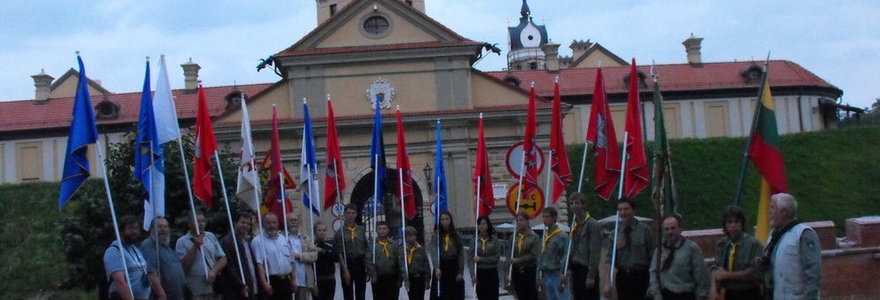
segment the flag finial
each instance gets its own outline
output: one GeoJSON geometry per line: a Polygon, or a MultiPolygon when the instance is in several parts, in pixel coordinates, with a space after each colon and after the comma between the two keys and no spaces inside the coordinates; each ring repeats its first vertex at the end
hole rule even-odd
{"type": "Polygon", "coordinates": [[[400,110],[400,106],[398,105],[396,105],[396,110],[399,111],[400,110]]]}
{"type": "Polygon", "coordinates": [[[149,62],[150,58],[150,56],[147,56],[145,57],[147,62],[149,62]]]}
{"type": "Polygon", "coordinates": [[[480,113],[479,116],[480,119],[484,118],[483,117],[483,113],[480,113]]]}
{"type": "Polygon", "coordinates": [[[597,64],[597,68],[602,68],[602,60],[598,60],[597,64]]]}
{"type": "Polygon", "coordinates": [[[554,79],[554,82],[557,83],[559,82],[559,77],[557,74],[554,79]]]}
{"type": "Polygon", "coordinates": [[[80,55],[80,51],[78,50],[76,50],[75,53],[79,58],[80,55]]]}
{"type": "Polygon", "coordinates": [[[535,84],[535,82],[533,81],[531,82],[530,83],[530,88],[534,88],[535,84]]]}
{"type": "Polygon", "coordinates": [[[304,96],[303,100],[303,104],[307,104],[307,100],[304,96]]]}
{"type": "Polygon", "coordinates": [[[326,95],[326,100],[330,101],[331,100],[331,96],[328,92],[326,95]]]}

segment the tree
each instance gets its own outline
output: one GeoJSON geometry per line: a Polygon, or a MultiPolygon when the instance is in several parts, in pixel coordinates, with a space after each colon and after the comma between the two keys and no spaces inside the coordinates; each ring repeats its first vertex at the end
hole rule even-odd
{"type": "MultiPolygon", "coordinates": [[[[90,179],[64,208],[62,224],[62,250],[65,254],[68,265],[67,277],[62,285],[65,288],[81,288],[87,290],[97,287],[105,288],[107,283],[103,268],[103,254],[105,249],[115,238],[112,223],[102,179],[90,179]]],[[[106,164],[111,191],[117,216],[130,215],[143,216],[143,187],[133,176],[134,147],[135,127],[123,136],[123,143],[116,143],[108,145],[106,164]]],[[[185,233],[190,219],[188,193],[181,164],[179,148],[176,141],[167,143],[164,147],[165,154],[166,184],[166,217],[172,225],[172,242],[185,233]]],[[[225,235],[229,230],[222,198],[213,207],[207,208],[198,200],[194,200],[197,208],[205,211],[209,229],[219,236],[225,235]]],[[[220,160],[223,167],[223,174],[232,208],[245,207],[243,203],[234,199],[234,185],[237,165],[234,160],[236,155],[231,154],[227,149],[220,149],[220,160]]],[[[187,154],[187,166],[192,177],[193,139],[192,135],[185,135],[182,139],[184,150],[187,154]]],[[[222,197],[219,173],[214,168],[214,195],[218,198],[222,197]]]]}

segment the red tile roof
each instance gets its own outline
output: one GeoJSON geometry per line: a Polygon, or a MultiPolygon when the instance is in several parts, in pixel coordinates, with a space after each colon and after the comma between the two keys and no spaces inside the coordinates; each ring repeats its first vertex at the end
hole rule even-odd
{"type": "MultiPolygon", "coordinates": [[[[0,102],[0,116],[0,132],[61,128],[68,127],[72,118],[73,97],[51,99],[43,104],[37,104],[32,100],[0,102]]],[[[98,125],[133,123],[137,122],[140,105],[141,92],[133,93],[109,94],[105,96],[97,95],[92,95],[92,105],[94,106],[105,100],[112,101],[120,107],[118,118],[111,120],[98,120],[98,125]]],[[[224,112],[226,104],[225,97],[236,88],[242,91],[248,96],[256,94],[271,86],[271,82],[264,84],[257,84],[233,86],[205,87],[205,91],[211,115],[216,116],[224,112]]],[[[173,90],[179,120],[180,119],[195,119],[198,93],[189,93],[185,90],[173,90]]]]}
{"type": "MultiPolygon", "coordinates": [[[[688,91],[751,88],[756,88],[758,84],[754,82],[748,82],[740,75],[741,71],[751,67],[755,62],[728,62],[706,63],[700,65],[680,64],[672,64],[656,65],[655,67],[660,76],[660,83],[662,91],[688,91]]],[[[557,73],[553,73],[542,70],[508,71],[497,71],[485,72],[490,75],[503,80],[509,74],[518,78],[521,82],[521,86],[525,87],[531,82],[535,82],[536,93],[541,96],[548,97],[552,96],[554,76],[559,76],[560,88],[561,95],[592,95],[596,71],[595,67],[581,69],[562,69],[557,73]]],[[[772,87],[784,87],[789,86],[826,88],[839,90],[838,88],[793,62],[784,60],[775,60],[770,62],[769,80],[772,87]]],[[[604,67],[603,70],[607,93],[611,94],[627,92],[627,86],[622,79],[629,74],[630,66],[604,67]]],[[[650,65],[642,65],[637,68],[648,77],[646,81],[650,85],[650,65]]],[[[756,66],[764,66],[762,61],[756,66]]]]}

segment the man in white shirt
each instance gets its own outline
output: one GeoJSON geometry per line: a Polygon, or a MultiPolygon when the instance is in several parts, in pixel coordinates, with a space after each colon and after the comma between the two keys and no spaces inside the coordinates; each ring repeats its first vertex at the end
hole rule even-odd
{"type": "Polygon", "coordinates": [[[259,285],[261,294],[263,299],[272,300],[290,300],[292,293],[296,287],[295,280],[295,275],[292,271],[291,247],[287,238],[279,232],[279,225],[278,218],[275,214],[270,212],[263,217],[263,222],[264,232],[251,241],[252,251],[256,261],[259,285]]]}
{"type": "Polygon", "coordinates": [[[300,231],[300,223],[298,213],[287,214],[288,238],[292,248],[292,264],[296,279],[296,291],[294,295],[296,300],[308,300],[310,294],[309,289],[314,287],[313,263],[317,260],[317,251],[311,238],[300,231]]]}

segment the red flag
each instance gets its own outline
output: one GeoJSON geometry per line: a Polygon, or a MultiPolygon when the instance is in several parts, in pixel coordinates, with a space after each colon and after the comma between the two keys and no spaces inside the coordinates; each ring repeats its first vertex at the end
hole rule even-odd
{"type": "Polygon", "coordinates": [[[336,128],[334,114],[331,101],[328,96],[327,104],[328,112],[326,147],[327,154],[324,185],[324,211],[335,205],[339,193],[345,189],[345,179],[341,157],[341,152],[338,140],[338,134],[336,128]]]}
{"type": "Polygon", "coordinates": [[[473,180],[475,184],[474,191],[476,195],[477,207],[477,212],[479,217],[487,216],[494,210],[494,201],[493,188],[491,180],[491,171],[489,167],[489,161],[485,143],[483,120],[482,114],[480,114],[479,125],[479,134],[476,155],[476,160],[475,169],[473,175],[473,180]],[[476,193],[479,189],[479,194],[476,193]]]}
{"type": "Polygon", "coordinates": [[[215,138],[209,113],[205,93],[203,87],[199,84],[199,95],[197,107],[197,116],[195,128],[195,153],[194,157],[195,161],[194,171],[193,194],[209,206],[213,205],[212,194],[212,163],[211,159],[217,149],[217,144],[215,138]]]}
{"type": "Polygon", "coordinates": [[[641,104],[639,94],[639,80],[635,60],[633,57],[632,61],[629,82],[629,93],[626,116],[625,130],[628,134],[628,138],[625,142],[627,159],[626,164],[626,171],[624,175],[624,195],[627,197],[633,197],[649,185],[649,171],[642,136],[641,104]]]}
{"type": "Polygon", "coordinates": [[[552,191],[552,203],[556,203],[568,184],[573,181],[563,135],[562,115],[558,79],[554,86],[554,95],[552,107],[551,134],[550,140],[551,164],[551,169],[554,173],[552,191]]]}
{"type": "Polygon", "coordinates": [[[398,107],[396,114],[397,120],[397,161],[396,159],[397,168],[402,171],[402,181],[397,184],[402,184],[402,191],[404,203],[404,212],[407,218],[413,218],[416,212],[415,197],[414,197],[410,163],[406,148],[406,142],[401,114],[398,107]]]}
{"type": "Polygon", "coordinates": [[[534,83],[533,82],[530,91],[528,108],[524,138],[523,149],[523,156],[525,168],[525,174],[524,181],[534,186],[538,186],[538,178],[540,171],[538,158],[539,150],[535,141],[537,128],[536,121],[536,95],[534,87],[534,83]]]}
{"type": "Polygon", "coordinates": [[[616,136],[612,120],[601,69],[597,69],[597,72],[591,109],[591,113],[586,140],[593,144],[592,152],[595,157],[594,178],[595,185],[594,190],[603,199],[608,200],[611,194],[618,184],[620,171],[620,156],[616,141],[616,136]]]}
{"type": "MultiPolygon", "coordinates": [[[[285,188],[290,189],[296,188],[295,182],[283,167],[281,156],[281,151],[276,108],[273,105],[273,116],[272,123],[271,144],[268,153],[262,164],[264,168],[268,168],[266,193],[266,197],[264,203],[268,210],[275,213],[280,218],[283,214],[283,206],[281,202],[283,190],[281,191],[279,173],[284,175],[285,188]]],[[[289,198],[285,198],[285,203],[287,212],[293,212],[292,203],[289,198]]]]}

